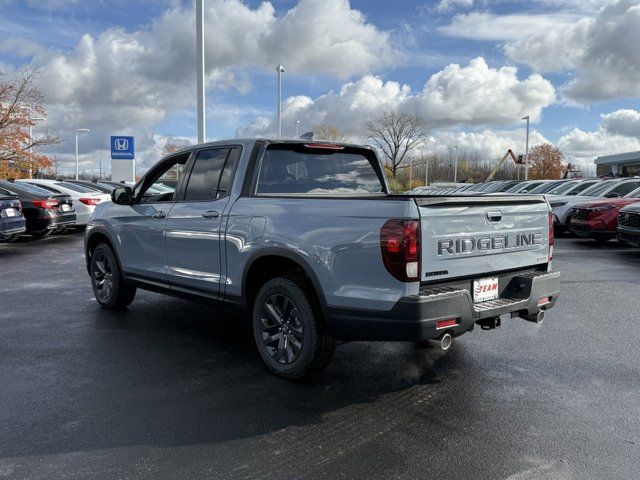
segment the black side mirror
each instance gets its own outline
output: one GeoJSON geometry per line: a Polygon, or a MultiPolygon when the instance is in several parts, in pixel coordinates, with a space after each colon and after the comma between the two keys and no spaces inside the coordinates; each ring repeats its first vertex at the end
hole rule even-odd
{"type": "Polygon", "coordinates": [[[618,193],[614,192],[609,192],[603,197],[608,198],[618,198],[622,196],[618,193]]]}
{"type": "Polygon", "coordinates": [[[116,187],[111,193],[111,198],[113,203],[120,205],[131,205],[133,197],[131,188],[127,186],[122,187],[116,187]]]}

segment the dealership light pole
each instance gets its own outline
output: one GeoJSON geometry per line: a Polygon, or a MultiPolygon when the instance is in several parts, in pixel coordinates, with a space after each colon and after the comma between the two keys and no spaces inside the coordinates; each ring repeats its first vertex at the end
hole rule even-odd
{"type": "Polygon", "coordinates": [[[296,138],[300,137],[299,136],[299,126],[301,122],[300,120],[296,120],[295,125],[296,123],[296,138]]]}
{"type": "Polygon", "coordinates": [[[530,122],[530,118],[528,115],[524,117],[521,119],[526,120],[526,136],[525,157],[525,181],[528,180],[528,170],[529,164],[528,160],[529,142],[529,132],[530,122]]]}
{"type": "MultiPolygon", "coordinates": [[[[32,151],[31,150],[33,139],[32,127],[33,128],[32,122],[43,121],[47,119],[43,117],[31,117],[30,119],[29,130],[29,147],[28,149],[30,153],[32,151]]],[[[29,164],[29,178],[33,178],[33,163],[32,159],[30,159],[29,164]]]]}
{"type": "Polygon", "coordinates": [[[278,101],[277,108],[277,112],[278,134],[278,138],[282,138],[282,128],[281,111],[282,103],[281,99],[282,93],[282,74],[286,71],[283,65],[279,64],[276,66],[277,76],[277,103],[278,101]]]}
{"type": "Polygon", "coordinates": [[[91,131],[89,129],[85,128],[78,128],[77,130],[76,128],[75,139],[75,143],[76,165],[76,172],[75,179],[78,180],[79,178],[79,156],[78,141],[79,133],[87,132],[91,131]]]}
{"type": "Polygon", "coordinates": [[[196,34],[197,80],[197,115],[198,137],[198,143],[204,143],[206,138],[205,101],[205,67],[204,44],[204,28],[203,24],[204,10],[204,0],[196,0],[196,34]]]}

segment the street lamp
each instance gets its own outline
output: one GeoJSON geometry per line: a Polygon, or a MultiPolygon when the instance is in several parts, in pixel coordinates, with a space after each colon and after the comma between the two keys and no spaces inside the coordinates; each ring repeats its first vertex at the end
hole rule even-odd
{"type": "Polygon", "coordinates": [[[457,183],[457,179],[458,163],[458,147],[457,144],[454,148],[455,150],[454,169],[454,183],[457,183]]]}
{"type": "MultiPolygon", "coordinates": [[[[33,128],[32,122],[43,121],[47,119],[43,117],[32,117],[30,118],[29,129],[29,152],[31,152],[31,149],[33,141],[32,126],[33,128]]],[[[30,158],[29,165],[29,178],[32,178],[33,174],[33,166],[32,161],[30,158]]]]}
{"type": "Polygon", "coordinates": [[[528,162],[529,140],[529,134],[530,118],[527,114],[527,116],[521,118],[526,121],[526,137],[525,158],[525,181],[528,180],[528,162]]]}
{"type": "Polygon", "coordinates": [[[278,103],[277,108],[278,135],[278,139],[282,138],[282,133],[281,110],[282,104],[281,100],[282,90],[282,82],[281,75],[286,71],[283,65],[279,64],[276,66],[277,76],[277,99],[278,103]]]}
{"type": "Polygon", "coordinates": [[[79,181],[79,162],[78,143],[78,139],[79,133],[83,133],[91,131],[89,130],[91,129],[83,128],[78,128],[77,130],[76,128],[75,139],[75,143],[76,165],[76,172],[75,179],[79,181]]]}
{"type": "Polygon", "coordinates": [[[204,0],[196,0],[196,45],[197,67],[197,115],[198,143],[205,143],[206,134],[205,101],[205,67],[204,44],[204,27],[203,23],[204,11],[204,0]]]}
{"type": "Polygon", "coordinates": [[[296,123],[296,138],[299,138],[299,126],[301,122],[300,120],[296,120],[295,125],[296,123]]]}

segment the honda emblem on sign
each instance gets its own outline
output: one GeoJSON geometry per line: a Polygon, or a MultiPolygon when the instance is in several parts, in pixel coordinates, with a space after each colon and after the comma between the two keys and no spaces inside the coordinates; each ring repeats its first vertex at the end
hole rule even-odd
{"type": "Polygon", "coordinates": [[[111,159],[134,159],[134,137],[130,136],[111,136],[111,159]]]}

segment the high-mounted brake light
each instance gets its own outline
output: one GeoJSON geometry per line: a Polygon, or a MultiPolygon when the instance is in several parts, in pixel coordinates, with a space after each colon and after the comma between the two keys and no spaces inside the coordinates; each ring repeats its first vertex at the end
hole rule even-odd
{"type": "Polygon", "coordinates": [[[383,261],[386,268],[392,276],[401,281],[406,282],[418,281],[420,277],[419,259],[420,257],[420,241],[419,220],[392,219],[387,221],[381,229],[380,236],[380,242],[383,261]]]}
{"type": "Polygon", "coordinates": [[[344,147],[340,145],[330,144],[317,143],[313,143],[311,144],[305,144],[303,145],[307,148],[320,149],[339,150],[343,150],[345,148],[344,147]]]}
{"type": "Polygon", "coordinates": [[[98,205],[101,201],[101,199],[99,198],[92,197],[90,198],[80,198],[79,201],[84,204],[89,206],[93,206],[98,205]]]}
{"type": "Polygon", "coordinates": [[[47,199],[45,200],[33,200],[32,203],[37,207],[47,209],[53,209],[58,207],[59,205],[59,201],[57,200],[51,199],[47,199]]]}
{"type": "Polygon", "coordinates": [[[554,251],[554,220],[553,213],[550,212],[549,215],[549,241],[548,239],[549,245],[549,261],[551,261],[553,257],[554,251]]]}

